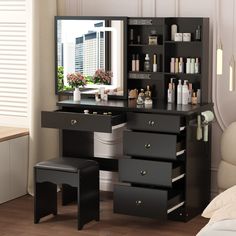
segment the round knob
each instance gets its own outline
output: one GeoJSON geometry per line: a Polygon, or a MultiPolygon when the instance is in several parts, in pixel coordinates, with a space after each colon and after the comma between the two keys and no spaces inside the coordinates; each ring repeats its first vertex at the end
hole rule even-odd
{"type": "Polygon", "coordinates": [[[154,126],[155,122],[151,120],[150,119],[148,123],[150,126],[154,126]]]}
{"type": "Polygon", "coordinates": [[[143,203],[142,202],[141,200],[136,200],[136,205],[139,206],[143,203]]]}
{"type": "Polygon", "coordinates": [[[145,144],[145,148],[148,149],[151,147],[151,144],[147,143],[149,144],[145,144]]]}
{"type": "Polygon", "coordinates": [[[77,122],[77,120],[72,119],[71,121],[71,125],[75,125],[77,122]]]}
{"type": "Polygon", "coordinates": [[[141,169],[140,174],[143,176],[147,174],[147,171],[143,170],[142,171],[141,169]]]}

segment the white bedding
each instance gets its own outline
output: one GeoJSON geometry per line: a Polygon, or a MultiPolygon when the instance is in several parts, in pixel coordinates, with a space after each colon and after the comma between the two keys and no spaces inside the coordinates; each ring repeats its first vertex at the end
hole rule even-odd
{"type": "Polygon", "coordinates": [[[216,222],[212,224],[208,224],[203,228],[202,229],[197,235],[198,236],[236,236],[236,219],[232,219],[234,220],[225,220],[216,222]]]}

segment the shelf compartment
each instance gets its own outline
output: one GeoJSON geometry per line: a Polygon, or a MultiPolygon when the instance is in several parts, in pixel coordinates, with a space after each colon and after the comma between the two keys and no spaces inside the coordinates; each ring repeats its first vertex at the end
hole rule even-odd
{"type": "Polygon", "coordinates": [[[180,157],[185,153],[185,146],[182,140],[179,141],[177,135],[165,134],[154,133],[138,132],[128,131],[124,131],[123,144],[124,142],[124,151],[125,155],[136,157],[143,157],[155,159],[170,160],[176,160],[180,157]]]}
{"type": "Polygon", "coordinates": [[[42,111],[41,114],[41,125],[42,127],[51,128],[63,129],[72,130],[87,131],[98,132],[107,132],[111,133],[112,131],[112,126],[114,126],[125,122],[125,116],[123,113],[111,115],[93,114],[86,114],[78,112],[67,112],[62,110],[58,110],[56,111],[51,111],[53,112],[46,111],[42,111]]]}
{"type": "Polygon", "coordinates": [[[114,212],[117,213],[146,217],[161,219],[167,219],[169,213],[174,211],[180,207],[184,205],[183,194],[177,191],[153,189],[120,185],[115,185],[114,192],[114,212]]]}
{"type": "Polygon", "coordinates": [[[119,160],[119,180],[123,182],[127,182],[139,184],[143,184],[159,186],[168,187],[172,187],[172,183],[173,183],[181,179],[185,176],[183,164],[175,164],[171,162],[162,162],[146,160],[142,160],[127,158],[123,158],[119,160]]]}

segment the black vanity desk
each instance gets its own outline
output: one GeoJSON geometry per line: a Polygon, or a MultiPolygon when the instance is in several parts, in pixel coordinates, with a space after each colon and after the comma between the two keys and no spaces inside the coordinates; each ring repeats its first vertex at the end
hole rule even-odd
{"type": "Polygon", "coordinates": [[[206,110],[212,110],[212,104],[190,105],[180,105],[168,104],[154,101],[152,107],[138,106],[135,100],[115,100],[97,102],[93,99],[82,99],[79,103],[69,100],[57,102],[58,111],[42,111],[42,127],[55,128],[60,129],[60,152],[62,156],[86,158],[98,160],[101,170],[119,171],[119,183],[114,189],[114,212],[132,215],[163,219],[167,218],[186,221],[199,214],[210,200],[210,168],[211,148],[210,141],[211,129],[209,129],[209,142],[196,141],[197,115],[206,110]],[[113,159],[94,157],[94,132],[112,132],[112,126],[120,124],[127,121],[127,129],[124,133],[123,140],[124,156],[113,159]],[[89,110],[90,113],[97,112],[97,114],[84,114],[84,110],[89,110]],[[111,111],[112,115],[103,114],[111,111]]]}

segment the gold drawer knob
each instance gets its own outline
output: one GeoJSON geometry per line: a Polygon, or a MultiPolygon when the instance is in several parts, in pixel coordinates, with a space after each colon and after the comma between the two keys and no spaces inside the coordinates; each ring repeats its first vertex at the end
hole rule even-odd
{"type": "Polygon", "coordinates": [[[147,143],[149,144],[145,144],[145,148],[148,149],[151,147],[151,144],[147,143]]]}
{"type": "Polygon", "coordinates": [[[143,203],[142,202],[141,200],[136,200],[136,202],[135,202],[137,206],[139,206],[143,203]]]}
{"type": "Polygon", "coordinates": [[[71,125],[75,125],[77,122],[77,120],[73,119],[71,121],[71,125]]]}
{"type": "Polygon", "coordinates": [[[144,176],[147,174],[147,171],[143,170],[141,170],[140,173],[143,177],[144,176]]]}
{"type": "Polygon", "coordinates": [[[150,119],[148,123],[150,126],[154,126],[155,122],[151,120],[150,119]]]}

